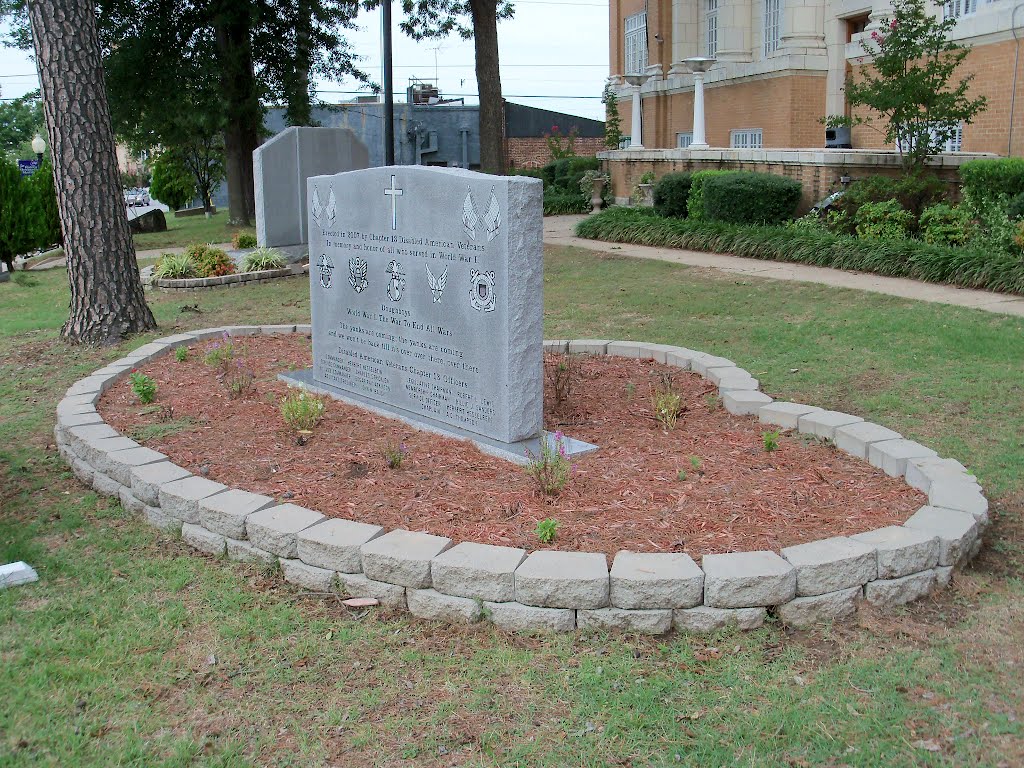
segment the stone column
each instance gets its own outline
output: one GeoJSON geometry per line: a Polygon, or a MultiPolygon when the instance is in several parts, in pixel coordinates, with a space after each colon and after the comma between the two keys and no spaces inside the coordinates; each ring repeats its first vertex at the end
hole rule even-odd
{"type": "Polygon", "coordinates": [[[641,84],[633,85],[631,121],[631,128],[630,149],[643,149],[642,140],[642,116],[641,93],[641,84]]]}
{"type": "Polygon", "coordinates": [[[699,3],[692,0],[674,0],[672,17],[673,30],[671,54],[671,68],[668,75],[681,75],[690,73],[682,60],[703,54],[701,47],[702,36],[699,21],[699,3]]]}
{"type": "Polygon", "coordinates": [[[718,49],[716,57],[719,61],[742,62],[752,62],[752,21],[751,0],[719,0],[718,9],[718,49]]]}
{"type": "Polygon", "coordinates": [[[704,84],[705,72],[694,72],[694,85],[693,140],[689,148],[691,149],[707,149],[708,145],[705,138],[704,93],[704,84]]]}
{"type": "Polygon", "coordinates": [[[825,50],[825,6],[823,0],[783,0],[781,48],[792,54],[816,53],[823,54],[825,50]]]}

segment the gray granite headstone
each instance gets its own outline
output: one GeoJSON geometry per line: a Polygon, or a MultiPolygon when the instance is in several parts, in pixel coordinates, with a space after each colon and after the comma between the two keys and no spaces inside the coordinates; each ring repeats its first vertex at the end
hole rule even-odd
{"type": "Polygon", "coordinates": [[[399,166],[316,177],[308,181],[314,383],[402,412],[507,444],[537,437],[543,428],[542,318],[543,314],[542,183],[529,177],[498,177],[457,169],[399,166]]]}
{"type": "Polygon", "coordinates": [[[306,180],[313,176],[367,168],[369,164],[367,148],[351,130],[334,128],[289,127],[256,149],[253,154],[257,240],[260,246],[284,246],[308,242],[306,180]]]}

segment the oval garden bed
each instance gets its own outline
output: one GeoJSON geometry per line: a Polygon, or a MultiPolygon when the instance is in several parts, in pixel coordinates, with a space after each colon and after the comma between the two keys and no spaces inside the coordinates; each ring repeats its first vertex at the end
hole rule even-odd
{"type": "Polygon", "coordinates": [[[276,373],[310,365],[309,337],[288,327],[188,333],[149,346],[73,386],[58,410],[58,442],[79,477],[207,552],[280,562],[285,578],[311,588],[379,600],[427,617],[466,621],[487,617],[510,628],[618,627],[646,632],[760,625],[769,609],[794,626],[850,615],[864,599],[883,606],[907,602],[948,581],[952,568],[976,552],[988,507],[974,479],[962,466],[892,432],[851,415],[775,401],[759,392],[756,380],[727,360],[677,347],[601,341],[550,342],[544,425],[601,446],[596,453],[576,458],[568,481],[558,494],[545,494],[525,468],[481,453],[470,444],[431,434],[329,399],[321,423],[299,435],[282,418],[279,403],[287,392],[276,373]],[[142,406],[123,378],[132,367],[157,385],[154,404],[142,406]],[[655,414],[670,393],[678,422],[670,429],[655,414]],[[562,358],[564,350],[597,354],[562,358]]]}

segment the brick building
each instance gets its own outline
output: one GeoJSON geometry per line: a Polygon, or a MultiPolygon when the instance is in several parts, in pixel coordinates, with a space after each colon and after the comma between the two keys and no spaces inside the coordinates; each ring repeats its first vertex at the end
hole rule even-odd
{"type": "MultiPolygon", "coordinates": [[[[694,84],[683,59],[709,55],[717,60],[705,77],[706,141],[713,147],[744,149],[825,147],[825,129],[818,120],[828,114],[848,114],[844,91],[847,74],[865,60],[864,40],[881,27],[892,10],[888,0],[610,0],[610,72],[617,91],[624,134],[629,134],[633,87],[624,84],[623,75],[641,73],[650,77],[641,87],[643,145],[648,148],[685,148],[692,138],[694,84]]],[[[960,70],[975,75],[969,94],[987,96],[988,107],[949,144],[948,151],[1024,155],[1024,0],[953,0],[934,11],[958,19],[952,38],[972,48],[960,70]]],[[[883,136],[868,126],[855,127],[850,138],[854,149],[888,149],[883,136]]]]}

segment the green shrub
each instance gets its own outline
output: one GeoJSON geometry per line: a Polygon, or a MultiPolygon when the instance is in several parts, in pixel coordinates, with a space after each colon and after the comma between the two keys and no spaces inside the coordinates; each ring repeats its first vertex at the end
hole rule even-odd
{"type": "Polygon", "coordinates": [[[904,209],[911,213],[913,222],[910,231],[916,231],[916,222],[925,208],[943,200],[946,193],[946,185],[933,174],[919,174],[901,177],[869,176],[854,182],[836,204],[836,209],[846,214],[848,223],[855,224],[858,208],[867,203],[876,203],[894,200],[904,209]]]}
{"type": "Polygon", "coordinates": [[[310,431],[321,421],[326,409],[324,398],[306,392],[302,390],[290,390],[286,396],[280,401],[280,409],[282,416],[289,427],[297,431],[310,431]]]}
{"type": "Polygon", "coordinates": [[[740,224],[774,224],[781,223],[791,218],[800,200],[802,185],[797,181],[778,175],[747,172],[734,172],[705,179],[703,186],[703,203],[705,217],[709,220],[721,221],[740,224]]]}
{"type": "Polygon", "coordinates": [[[1024,191],[1009,200],[1007,207],[1007,215],[1010,220],[1015,220],[1024,218],[1024,191]]]}
{"type": "Polygon", "coordinates": [[[659,215],[668,217],[683,218],[687,217],[687,201],[690,193],[692,182],[692,173],[670,173],[663,176],[655,185],[653,192],[654,209],[659,215]]]}
{"type": "Polygon", "coordinates": [[[972,160],[962,165],[959,170],[964,198],[972,202],[996,201],[1005,196],[1012,198],[1024,192],[1024,158],[1020,157],[972,160]]]}
{"type": "Polygon", "coordinates": [[[192,257],[186,253],[179,254],[167,253],[161,256],[154,268],[153,275],[161,279],[181,279],[196,277],[196,264],[192,257]]]}
{"type": "Polygon", "coordinates": [[[545,192],[549,191],[573,194],[578,193],[580,182],[587,171],[596,171],[600,169],[600,160],[595,157],[572,157],[557,160],[544,166],[540,171],[539,177],[543,179],[545,186],[545,192]]]}
{"type": "Polygon", "coordinates": [[[714,170],[706,170],[693,173],[691,179],[691,187],[687,202],[687,217],[696,221],[704,219],[705,211],[703,199],[703,187],[706,180],[713,177],[733,173],[736,171],[714,170]]]}
{"type": "Polygon", "coordinates": [[[242,272],[251,272],[280,269],[284,268],[286,265],[285,259],[276,250],[269,248],[258,248],[244,256],[242,263],[242,272]]]}
{"type": "Polygon", "coordinates": [[[37,247],[44,248],[63,243],[62,231],[54,182],[53,169],[50,159],[46,158],[38,170],[25,180],[34,198],[35,214],[33,234],[37,247]]]}
{"type": "Polygon", "coordinates": [[[591,211],[590,196],[581,194],[578,189],[573,193],[564,193],[556,191],[545,192],[543,197],[544,215],[562,215],[587,213],[591,211]]]}
{"type": "Polygon", "coordinates": [[[839,269],[859,271],[1024,295],[1024,258],[985,246],[974,239],[969,247],[954,248],[930,245],[914,239],[892,240],[857,239],[851,236],[779,226],[745,226],[659,217],[642,209],[616,207],[588,217],[576,226],[577,236],[608,241],[732,254],[741,257],[800,263],[839,269]]]}
{"type": "Polygon", "coordinates": [[[240,231],[236,231],[233,235],[232,240],[232,245],[235,250],[254,248],[257,248],[258,242],[255,234],[240,231]]]}
{"type": "Polygon", "coordinates": [[[224,251],[207,244],[193,244],[186,247],[185,254],[191,258],[195,265],[196,276],[201,278],[216,277],[233,274],[237,271],[235,264],[224,251]]]}
{"type": "Polygon", "coordinates": [[[943,203],[939,203],[924,210],[920,218],[920,233],[923,240],[927,243],[937,245],[962,246],[968,242],[975,228],[972,218],[966,207],[958,206],[954,207],[943,203]]]}
{"type": "Polygon", "coordinates": [[[856,235],[860,238],[887,240],[907,239],[914,218],[911,213],[902,208],[896,200],[888,200],[883,202],[865,203],[859,207],[854,218],[856,235]]]}

